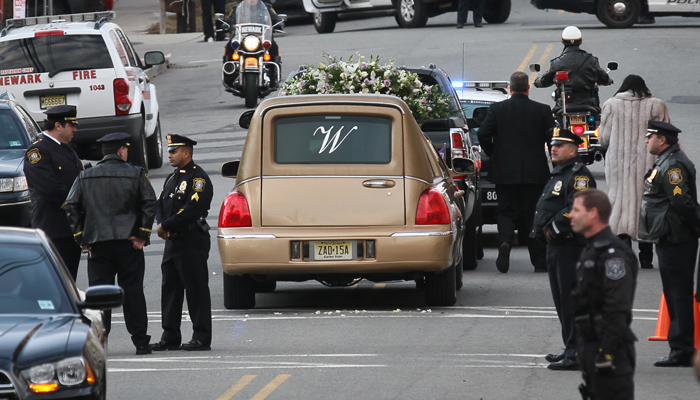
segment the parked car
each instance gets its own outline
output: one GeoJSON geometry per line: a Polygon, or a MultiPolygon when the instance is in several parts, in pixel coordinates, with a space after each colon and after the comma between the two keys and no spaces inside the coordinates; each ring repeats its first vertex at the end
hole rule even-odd
{"type": "Polygon", "coordinates": [[[233,191],[224,199],[219,218],[218,245],[224,271],[224,304],[226,308],[252,308],[255,304],[255,292],[274,290],[275,282],[315,280],[330,286],[348,286],[364,278],[372,281],[413,280],[424,289],[427,305],[448,306],[456,302],[456,289],[462,286],[462,256],[464,192],[456,187],[451,177],[475,174],[473,160],[455,157],[449,170],[423,133],[403,100],[390,95],[344,94],[288,96],[267,99],[255,110],[242,114],[240,125],[249,129],[241,160],[224,163],[221,175],[237,179],[233,191]]]}
{"type": "Polygon", "coordinates": [[[143,70],[165,62],[163,52],[145,52],[143,63],[133,48],[126,35],[118,25],[110,21],[114,16],[113,11],[60,16],[61,20],[52,21],[52,17],[36,17],[10,20],[0,34],[0,90],[10,92],[37,122],[44,119],[43,111],[56,105],[69,104],[77,106],[80,127],[71,141],[81,159],[102,159],[101,149],[96,140],[107,134],[120,131],[130,133],[134,143],[129,154],[130,162],[149,168],[161,167],[163,160],[163,150],[156,90],[143,70]]]}
{"type": "Polygon", "coordinates": [[[13,100],[0,99],[0,225],[31,226],[31,203],[26,178],[23,172],[23,163],[27,149],[36,139],[41,130],[25,109],[13,100]]]}
{"type": "Polygon", "coordinates": [[[82,298],[55,248],[41,230],[18,228],[0,228],[0,326],[0,398],[20,400],[29,399],[106,398],[106,342],[100,312],[90,311],[119,307],[123,301],[123,290],[117,286],[95,286],[88,289],[82,298]]]}

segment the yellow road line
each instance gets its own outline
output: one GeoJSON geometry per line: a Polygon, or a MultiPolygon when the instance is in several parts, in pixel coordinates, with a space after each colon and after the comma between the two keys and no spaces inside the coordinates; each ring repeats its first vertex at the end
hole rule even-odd
{"type": "Polygon", "coordinates": [[[263,400],[283,383],[287,379],[292,375],[286,374],[281,374],[276,377],[255,395],[251,400],[263,400]]]}
{"type": "MultiPolygon", "coordinates": [[[[540,65],[542,69],[542,71],[546,71],[548,67],[548,63],[544,64],[547,62],[553,48],[554,43],[549,43],[546,48],[542,56],[539,60],[538,62],[540,65]]],[[[530,82],[532,83],[537,77],[537,72],[534,72],[530,74],[530,82]]]]}
{"type": "Polygon", "coordinates": [[[229,389],[215,400],[229,400],[244,387],[254,379],[257,375],[246,375],[241,378],[232,386],[229,389]]]}
{"type": "Polygon", "coordinates": [[[382,289],[386,287],[386,284],[382,283],[375,283],[373,287],[375,289],[382,289]]]}
{"type": "Polygon", "coordinates": [[[537,48],[537,44],[533,44],[529,51],[522,62],[519,66],[517,70],[520,71],[524,71],[525,68],[528,64],[530,60],[533,56],[537,48]]]}

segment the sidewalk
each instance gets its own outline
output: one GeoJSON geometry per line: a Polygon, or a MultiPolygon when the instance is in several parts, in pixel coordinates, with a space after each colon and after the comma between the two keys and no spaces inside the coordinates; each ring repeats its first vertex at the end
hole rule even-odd
{"type": "Polygon", "coordinates": [[[158,45],[194,42],[203,40],[203,33],[199,32],[194,33],[168,34],[162,35],[145,33],[151,25],[159,22],[160,18],[160,0],[115,0],[113,9],[116,15],[114,22],[118,24],[125,32],[133,44],[158,45]]]}

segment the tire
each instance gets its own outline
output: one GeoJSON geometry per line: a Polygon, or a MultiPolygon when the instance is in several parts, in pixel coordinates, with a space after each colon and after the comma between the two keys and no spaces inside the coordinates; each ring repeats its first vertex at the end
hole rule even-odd
{"type": "Polygon", "coordinates": [[[486,4],[484,14],[484,20],[491,24],[497,24],[506,22],[508,20],[511,10],[511,0],[491,0],[486,4]]]}
{"type": "Polygon", "coordinates": [[[483,233],[483,225],[482,225],[478,227],[477,238],[477,260],[481,260],[484,258],[484,254],[483,233]]]}
{"type": "Polygon", "coordinates": [[[599,20],[609,28],[626,28],[630,27],[636,23],[641,12],[641,6],[639,0],[599,0],[597,7],[597,16],[599,20]],[[616,9],[616,5],[620,6],[616,9]]]}
{"type": "Polygon", "coordinates": [[[274,292],[275,288],[276,290],[276,285],[277,281],[272,280],[258,281],[256,279],[255,284],[255,292],[258,293],[269,293],[274,292]]]}
{"type": "Polygon", "coordinates": [[[332,33],[335,28],[337,20],[337,13],[333,12],[318,12],[313,15],[314,26],[318,34],[332,33]]]}
{"type": "Polygon", "coordinates": [[[476,221],[477,215],[475,215],[476,209],[475,209],[470,217],[466,222],[463,243],[463,270],[472,270],[476,269],[478,263],[477,260],[477,228],[476,221]]]}
{"type": "Polygon", "coordinates": [[[456,290],[459,291],[463,286],[463,269],[464,255],[461,260],[457,263],[455,267],[456,279],[456,290]]]}
{"type": "Polygon", "coordinates": [[[146,136],[145,131],[143,125],[139,133],[139,137],[134,141],[132,137],[132,145],[130,148],[128,155],[128,162],[132,164],[142,166],[148,173],[148,162],[147,151],[146,136]]]}
{"type": "Polygon", "coordinates": [[[395,17],[398,24],[404,28],[418,28],[423,27],[426,25],[429,15],[428,6],[420,0],[397,0],[397,11],[395,17]]]}
{"type": "Polygon", "coordinates": [[[453,306],[456,302],[456,274],[454,270],[456,266],[454,264],[447,269],[443,271],[426,275],[425,282],[425,301],[428,306],[453,306]]]}
{"type": "Polygon", "coordinates": [[[163,156],[162,135],[160,122],[158,117],[156,128],[154,132],[151,136],[147,138],[147,150],[148,162],[149,168],[160,168],[163,163],[163,156]]]}
{"type": "Polygon", "coordinates": [[[253,108],[257,105],[258,93],[257,73],[245,73],[243,77],[244,79],[243,86],[243,92],[245,100],[245,108],[253,108]]]}
{"type": "Polygon", "coordinates": [[[229,275],[224,272],[224,307],[227,309],[251,309],[255,307],[255,282],[249,275],[229,275]]]}

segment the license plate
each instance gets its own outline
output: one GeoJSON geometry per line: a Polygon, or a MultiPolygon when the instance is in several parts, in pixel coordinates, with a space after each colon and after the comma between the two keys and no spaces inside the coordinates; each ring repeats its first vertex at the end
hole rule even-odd
{"type": "Polygon", "coordinates": [[[258,64],[258,60],[255,58],[246,58],[245,61],[245,65],[244,63],[245,68],[257,68],[258,64]]]}
{"type": "Polygon", "coordinates": [[[66,104],[66,95],[52,95],[48,96],[40,96],[40,109],[47,109],[55,106],[62,105],[66,104]]]}
{"type": "Polygon", "coordinates": [[[356,241],[316,241],[314,242],[310,242],[311,250],[310,259],[319,261],[326,260],[351,260],[356,259],[355,249],[356,245],[356,241]]]}
{"type": "Polygon", "coordinates": [[[485,192],[485,200],[488,201],[497,201],[497,192],[494,190],[490,190],[485,192]]]}

